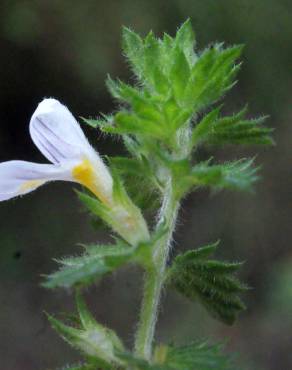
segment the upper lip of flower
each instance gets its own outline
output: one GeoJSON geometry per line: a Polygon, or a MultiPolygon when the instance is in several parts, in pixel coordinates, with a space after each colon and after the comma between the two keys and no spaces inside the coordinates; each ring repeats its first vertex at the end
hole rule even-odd
{"type": "Polygon", "coordinates": [[[0,163],[0,201],[9,199],[29,192],[49,181],[60,180],[78,182],[89,188],[100,200],[108,204],[112,203],[112,178],[107,168],[98,154],[90,145],[79,125],[69,110],[62,104],[58,100],[50,98],[51,99],[44,99],[39,105],[31,117],[29,129],[32,140],[42,153],[52,164],[40,164],[22,161],[11,161],[0,163]]]}

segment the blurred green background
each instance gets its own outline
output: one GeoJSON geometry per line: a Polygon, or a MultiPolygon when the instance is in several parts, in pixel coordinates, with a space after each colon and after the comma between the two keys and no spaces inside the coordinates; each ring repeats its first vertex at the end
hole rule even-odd
{"type": "MultiPolygon", "coordinates": [[[[217,153],[221,159],[258,154],[255,161],[262,166],[262,179],[257,185],[255,195],[225,192],[212,196],[206,190],[193,194],[184,200],[175,238],[176,251],[196,247],[221,238],[220,256],[246,261],[241,277],[253,288],[245,297],[248,310],[233,327],[227,327],[210,318],[199,305],[189,303],[174,293],[165,292],[163,309],[158,327],[157,340],[168,342],[183,343],[187,340],[210,337],[215,341],[219,339],[227,342],[227,350],[239,353],[239,362],[247,369],[287,370],[292,368],[292,250],[290,245],[292,206],[291,143],[292,125],[292,4],[290,0],[142,0],[26,1],[0,0],[0,87],[0,161],[15,159],[46,162],[29,138],[28,127],[29,119],[37,104],[44,97],[56,97],[65,103],[76,116],[95,116],[100,112],[109,112],[117,108],[103,85],[107,74],[127,80],[132,76],[121,54],[121,25],[127,25],[143,35],[151,29],[160,35],[165,31],[173,35],[178,27],[189,16],[197,34],[199,49],[215,41],[224,41],[228,44],[246,43],[238,85],[226,96],[225,111],[231,112],[240,108],[248,101],[252,115],[269,114],[268,125],[275,127],[276,146],[272,148],[228,149],[217,153]]],[[[39,286],[42,274],[52,272],[56,267],[52,257],[77,254],[79,249],[77,242],[108,241],[105,231],[95,230],[78,202],[70,184],[66,183],[54,183],[20,199],[0,204],[0,368],[4,370],[22,370],[51,369],[78,360],[78,356],[50,329],[43,312],[57,313],[75,309],[71,291],[47,291],[39,286]]],[[[127,267],[87,291],[87,300],[97,319],[116,330],[130,347],[135,329],[140,300],[141,270],[127,267]]],[[[121,144],[85,128],[86,132],[101,154],[122,153],[121,144]]]]}

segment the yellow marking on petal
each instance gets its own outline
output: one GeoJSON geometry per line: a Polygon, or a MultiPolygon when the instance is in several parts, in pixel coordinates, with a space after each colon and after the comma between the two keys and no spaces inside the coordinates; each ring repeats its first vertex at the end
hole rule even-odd
{"type": "Polygon", "coordinates": [[[78,182],[86,187],[91,191],[103,202],[107,204],[109,204],[110,200],[108,198],[104,193],[102,190],[102,186],[100,186],[100,182],[96,176],[94,169],[94,168],[91,163],[88,159],[85,159],[78,165],[73,168],[72,173],[73,178],[78,182]]]}
{"type": "Polygon", "coordinates": [[[28,191],[33,190],[42,185],[45,181],[41,180],[31,180],[24,182],[20,187],[19,191],[20,193],[28,191]]]}

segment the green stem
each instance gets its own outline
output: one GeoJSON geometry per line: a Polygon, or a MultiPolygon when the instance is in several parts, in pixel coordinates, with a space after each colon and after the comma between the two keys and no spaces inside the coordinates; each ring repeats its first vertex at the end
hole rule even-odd
{"type": "Polygon", "coordinates": [[[175,226],[179,204],[175,199],[173,192],[172,180],[170,180],[166,189],[161,208],[157,225],[157,229],[163,222],[167,230],[164,236],[159,239],[153,249],[153,268],[149,269],[148,270],[145,275],[144,292],[140,316],[140,320],[136,334],[135,349],[136,354],[147,359],[151,359],[152,351],[152,346],[154,338],[155,326],[157,321],[160,299],[164,281],[166,265],[171,245],[172,237],[175,226]]]}

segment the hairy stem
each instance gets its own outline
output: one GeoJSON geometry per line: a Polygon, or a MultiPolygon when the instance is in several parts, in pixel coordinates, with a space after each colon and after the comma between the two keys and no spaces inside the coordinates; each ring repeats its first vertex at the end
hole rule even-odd
{"type": "Polygon", "coordinates": [[[152,353],[152,346],[154,337],[155,327],[157,320],[162,289],[163,287],[166,265],[171,245],[172,237],[175,226],[179,204],[174,198],[172,182],[170,178],[167,186],[160,211],[156,228],[160,227],[162,223],[166,226],[167,232],[157,242],[153,250],[153,268],[149,269],[148,270],[145,275],[144,292],[138,328],[136,335],[135,348],[135,353],[140,356],[150,360],[152,353]]]}

